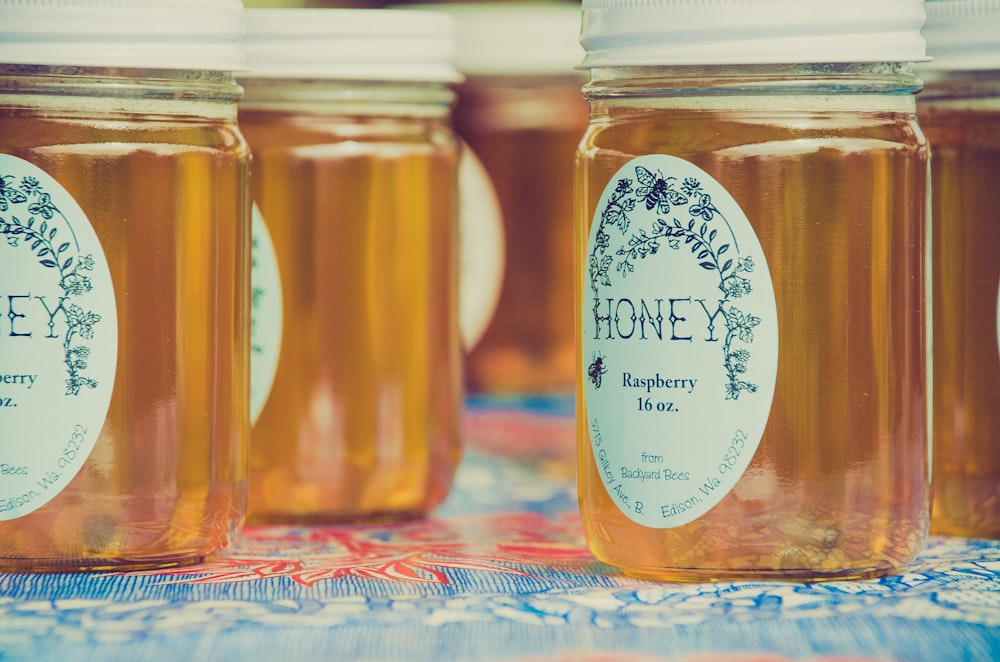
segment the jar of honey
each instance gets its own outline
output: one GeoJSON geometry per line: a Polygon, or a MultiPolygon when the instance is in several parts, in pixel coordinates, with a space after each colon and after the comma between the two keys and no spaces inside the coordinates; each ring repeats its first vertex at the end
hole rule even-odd
{"type": "Polygon", "coordinates": [[[429,12],[332,9],[260,10],[247,10],[245,99],[240,104],[239,121],[254,154],[252,192],[265,231],[254,232],[259,266],[273,259],[274,267],[254,272],[254,292],[271,295],[272,308],[254,309],[254,332],[274,345],[255,347],[252,371],[260,402],[253,410],[250,519],[259,522],[319,522],[420,516],[445,499],[460,455],[459,420],[461,401],[458,307],[457,179],[459,147],[450,125],[450,109],[454,99],[453,24],[449,17],[429,12]],[[281,318],[280,333],[264,330],[281,318]],[[273,356],[273,369],[258,357],[273,356]]]}
{"type": "MultiPolygon", "coordinates": [[[[456,131],[479,157],[496,190],[503,224],[503,270],[494,310],[482,318],[482,331],[468,340],[465,376],[468,393],[478,396],[572,397],[575,381],[573,247],[567,239],[573,232],[573,164],[577,142],[588,123],[588,107],[579,90],[587,77],[575,67],[583,56],[579,43],[579,6],[566,3],[487,3],[434,4],[457,19],[457,68],[466,78],[457,88],[458,98],[454,114],[456,131]]],[[[479,242],[494,247],[500,242],[479,242]]]]}
{"type": "Polygon", "coordinates": [[[868,577],[884,573],[911,561],[924,545],[929,519],[927,297],[928,147],[916,121],[914,61],[924,58],[922,1],[720,0],[716,2],[584,0],[582,33],[591,121],[577,153],[578,435],[580,507],[588,543],[598,558],[636,576],[671,580],[868,577]]]}
{"type": "Polygon", "coordinates": [[[167,5],[134,0],[90,1],[28,0],[0,5],[0,350],[0,568],[7,570],[83,570],[162,567],[194,562],[225,547],[243,521],[247,499],[250,228],[249,151],[236,125],[239,89],[232,72],[241,66],[242,4],[237,0],[175,0],[167,5]]]}
{"type": "Polygon", "coordinates": [[[1000,203],[1000,51],[1000,3],[996,0],[936,0],[926,3],[927,19],[924,31],[931,60],[918,71],[927,84],[918,98],[918,116],[932,147],[933,391],[934,451],[932,532],[973,537],[1000,538],[1000,319],[1000,225],[996,216],[1000,203]]]}

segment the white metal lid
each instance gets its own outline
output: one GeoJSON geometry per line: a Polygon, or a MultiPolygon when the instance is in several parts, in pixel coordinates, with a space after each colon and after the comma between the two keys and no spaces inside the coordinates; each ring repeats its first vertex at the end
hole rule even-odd
{"type": "Polygon", "coordinates": [[[454,66],[455,51],[453,18],[441,13],[371,9],[247,9],[246,14],[247,31],[244,41],[249,76],[437,82],[454,82],[461,79],[454,66]]]}
{"type": "Polygon", "coordinates": [[[233,71],[242,68],[243,56],[239,42],[243,29],[241,0],[0,0],[0,63],[17,64],[233,71]]]}
{"type": "Polygon", "coordinates": [[[927,42],[928,53],[934,60],[921,68],[935,70],[977,70],[1000,69],[1000,0],[929,0],[926,4],[927,20],[923,32],[927,42]]]}
{"type": "Polygon", "coordinates": [[[454,17],[457,23],[457,66],[462,73],[468,75],[573,75],[584,54],[579,42],[580,22],[580,7],[578,3],[511,3],[451,3],[413,6],[421,10],[428,9],[445,12],[454,17]]]}
{"type": "Polygon", "coordinates": [[[925,59],[925,44],[919,30],[924,19],[923,0],[582,0],[582,44],[587,52],[583,68],[640,65],[760,64],[839,62],[911,62],[925,59]]]}

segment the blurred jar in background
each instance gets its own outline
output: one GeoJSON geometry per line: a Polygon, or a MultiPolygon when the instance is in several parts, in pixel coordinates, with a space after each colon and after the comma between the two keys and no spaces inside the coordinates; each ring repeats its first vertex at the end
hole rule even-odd
{"type": "Polygon", "coordinates": [[[467,80],[459,86],[454,127],[481,160],[497,192],[505,229],[503,279],[496,308],[480,338],[467,338],[466,387],[471,395],[571,396],[574,383],[573,272],[573,168],[575,148],[588,122],[588,107],[579,90],[585,77],[573,68],[583,57],[578,41],[580,12],[578,4],[484,4],[430,5],[453,15],[457,19],[458,67],[467,80]]]}
{"type": "Polygon", "coordinates": [[[448,122],[454,94],[448,86],[459,78],[453,67],[453,21],[446,15],[382,10],[247,10],[245,98],[238,117],[253,152],[252,193],[266,231],[254,231],[257,254],[253,291],[271,302],[254,309],[254,338],[261,341],[252,366],[253,389],[260,401],[252,429],[250,520],[260,522],[312,522],[420,516],[445,499],[460,455],[459,422],[461,399],[457,280],[457,197],[458,143],[448,122]],[[271,381],[267,354],[276,362],[271,381]],[[266,329],[280,318],[281,332],[266,329]]]}
{"type": "Polygon", "coordinates": [[[1000,0],[937,0],[925,3],[928,15],[924,31],[932,61],[920,69],[927,86],[918,98],[918,118],[931,144],[932,160],[933,372],[934,496],[931,532],[976,537],[1000,537],[1000,293],[1000,66],[1000,0]]]}

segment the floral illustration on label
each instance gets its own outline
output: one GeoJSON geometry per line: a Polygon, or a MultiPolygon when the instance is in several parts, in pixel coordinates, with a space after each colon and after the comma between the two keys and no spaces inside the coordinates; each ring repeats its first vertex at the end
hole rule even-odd
{"type": "Polygon", "coordinates": [[[707,512],[731,490],[753,457],[768,417],[777,369],[777,313],[769,271],[754,230],[729,192],[705,172],[685,160],[665,155],[647,155],[633,160],[618,171],[603,194],[591,227],[583,297],[585,392],[594,458],[610,495],[630,518],[647,526],[662,528],[685,524],[707,512]]]}
{"type": "Polygon", "coordinates": [[[282,292],[277,260],[271,237],[258,208],[255,204],[252,209],[251,330],[251,353],[250,406],[251,422],[255,424],[269,397],[277,370],[283,326],[282,292]]]}
{"type": "MultiPolygon", "coordinates": [[[[730,225],[712,202],[710,194],[704,192],[698,178],[686,177],[678,192],[675,178],[665,178],[659,171],[655,174],[638,164],[635,168],[636,179],[643,185],[633,189],[632,179],[619,179],[614,193],[602,212],[596,242],[589,260],[589,274],[594,297],[595,324],[611,318],[601,317],[598,285],[611,286],[608,270],[613,263],[623,278],[635,271],[635,262],[656,254],[661,247],[661,240],[665,239],[671,250],[690,249],[700,267],[717,274],[722,297],[717,310],[723,314],[727,331],[723,345],[724,366],[727,374],[726,398],[737,399],[742,391],[756,392],[757,385],[739,379],[747,370],[750,353],[747,349],[734,349],[735,339],[747,344],[753,343],[753,330],[760,322],[760,318],[739,309],[732,301],[752,292],[749,276],[753,269],[753,257],[728,257],[726,253],[735,254],[739,247],[730,225]],[[637,197],[643,198],[647,211],[655,211],[658,216],[649,233],[644,228],[630,236],[627,245],[618,248],[615,252],[620,260],[606,253],[611,239],[604,229],[606,225],[616,227],[623,235],[628,232],[630,221],[628,213],[634,211],[637,197]],[[689,218],[686,223],[675,216],[671,220],[661,217],[670,215],[672,205],[680,207],[687,206],[689,218]],[[725,225],[725,234],[720,237],[718,228],[710,228],[709,223],[717,218],[725,225]]],[[[710,330],[714,322],[714,314],[709,320],[710,330]]]]}
{"type": "MultiPolygon", "coordinates": [[[[70,241],[62,241],[57,223],[49,223],[57,218],[72,232],[72,227],[34,176],[25,176],[18,187],[12,183],[15,178],[11,175],[0,175],[0,212],[9,212],[6,217],[0,216],[0,234],[11,247],[23,246],[33,252],[40,266],[57,270],[59,286],[67,296],[61,298],[53,311],[43,297],[38,299],[49,315],[50,334],[55,325],[54,318],[61,314],[67,324],[63,346],[68,374],[66,395],[78,395],[81,387],[96,388],[98,382],[83,375],[91,349],[85,345],[73,345],[74,337],[90,340],[94,339],[94,326],[101,321],[101,316],[74,303],[67,303],[70,297],[78,297],[92,291],[92,281],[86,274],[94,269],[93,254],[79,255],[79,245],[73,236],[70,241]],[[25,207],[28,215],[23,222],[15,213],[18,205],[25,207]]],[[[20,315],[11,310],[8,314],[12,321],[20,315]]]]}
{"type": "Polygon", "coordinates": [[[22,516],[39,508],[59,493],[78,471],[99,436],[109,404],[117,363],[117,315],[112,285],[103,250],[86,216],[68,193],[44,171],[16,157],[0,154],[0,313],[0,430],[0,521],[22,516]]]}

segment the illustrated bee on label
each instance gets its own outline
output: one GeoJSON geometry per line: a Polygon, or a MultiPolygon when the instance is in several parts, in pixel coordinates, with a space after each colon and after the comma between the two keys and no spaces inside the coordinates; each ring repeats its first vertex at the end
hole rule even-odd
{"type": "Polygon", "coordinates": [[[588,368],[588,377],[597,389],[601,388],[602,380],[602,376],[607,373],[608,369],[604,364],[604,355],[597,353],[593,361],[588,368]]]}
{"type": "Polygon", "coordinates": [[[672,188],[672,184],[676,181],[674,177],[665,178],[659,171],[655,174],[641,166],[637,166],[635,170],[639,183],[643,185],[637,188],[636,194],[644,198],[646,209],[651,211],[655,208],[658,214],[668,214],[671,205],[682,205],[687,203],[688,199],[682,194],[672,188]]]}

